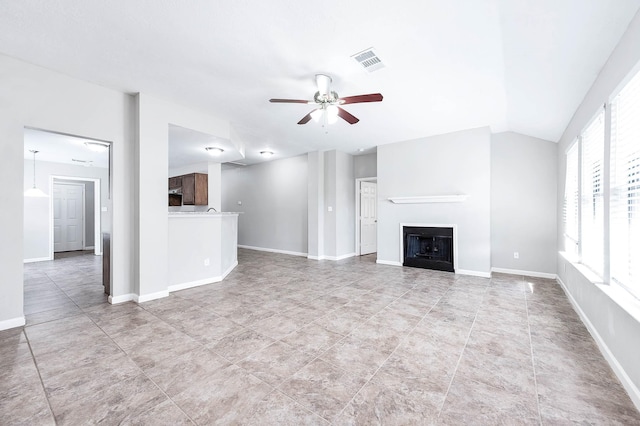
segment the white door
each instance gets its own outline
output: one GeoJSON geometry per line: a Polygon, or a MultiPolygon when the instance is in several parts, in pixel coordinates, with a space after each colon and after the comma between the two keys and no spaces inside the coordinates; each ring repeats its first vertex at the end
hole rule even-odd
{"type": "Polygon", "coordinates": [[[81,250],[83,249],[83,233],[84,223],[83,219],[84,205],[84,186],[79,184],[53,184],[54,243],[54,252],[81,250]]]}
{"type": "Polygon", "coordinates": [[[376,182],[361,182],[360,191],[360,251],[362,255],[373,253],[377,251],[377,198],[376,194],[377,186],[376,182]]]}

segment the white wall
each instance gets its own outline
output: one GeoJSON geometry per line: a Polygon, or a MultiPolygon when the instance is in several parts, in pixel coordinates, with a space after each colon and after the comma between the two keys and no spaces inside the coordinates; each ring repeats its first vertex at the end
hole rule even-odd
{"type": "Polygon", "coordinates": [[[135,178],[136,199],[135,222],[137,226],[136,238],[134,242],[136,263],[134,295],[136,300],[143,301],[168,296],[168,229],[167,186],[169,174],[168,165],[168,129],[170,124],[176,125],[226,139],[230,139],[229,123],[201,111],[194,110],[143,94],[138,94],[135,99],[136,105],[137,128],[135,157],[138,165],[135,178]]]}
{"type": "Polygon", "coordinates": [[[131,120],[133,103],[131,96],[78,80],[4,56],[0,55],[0,135],[0,178],[4,186],[3,207],[0,211],[0,260],[3,273],[3,281],[0,287],[0,329],[21,325],[23,321],[23,234],[24,200],[23,193],[24,173],[23,130],[26,126],[112,142],[113,199],[108,209],[113,210],[112,257],[112,291],[117,294],[130,292],[132,277],[131,253],[133,230],[132,180],[133,160],[132,143],[133,128],[131,120]]]}
{"type": "Polygon", "coordinates": [[[396,264],[400,263],[400,223],[457,224],[458,263],[455,268],[469,273],[489,275],[491,265],[490,202],[490,154],[491,134],[487,127],[443,135],[379,146],[377,158],[378,192],[378,261],[396,264]],[[401,197],[466,194],[469,199],[460,203],[397,204],[388,201],[388,197],[401,197]]]}
{"type": "Polygon", "coordinates": [[[556,225],[557,147],[555,143],[511,132],[506,132],[492,135],[491,150],[491,239],[492,267],[506,272],[525,271],[535,274],[555,276],[556,267],[557,230],[556,225]],[[514,252],[519,252],[519,259],[514,259],[514,252]]]}
{"type": "MultiPolygon", "coordinates": [[[[24,260],[39,259],[44,259],[49,257],[51,229],[50,216],[50,198],[40,198],[24,197],[24,218],[23,231],[24,239],[23,256],[24,260]]],[[[108,190],[109,170],[105,168],[79,166],[68,164],[36,161],[36,186],[50,196],[50,176],[83,177],[100,179],[101,185],[101,205],[108,206],[108,190]]],[[[33,186],[33,161],[24,159],[24,190],[33,186]]],[[[106,232],[110,232],[110,212],[101,212],[102,229],[106,232]]],[[[91,228],[90,237],[93,242],[93,228],[91,228]]]]}
{"type": "MultiPolygon", "coordinates": [[[[640,328],[640,308],[636,307],[632,315],[622,307],[622,301],[612,299],[609,286],[590,282],[575,266],[559,255],[557,272],[570,297],[575,303],[585,322],[591,326],[592,333],[600,345],[607,348],[603,351],[638,407],[640,407],[640,365],[638,361],[640,328]]],[[[598,108],[609,101],[610,97],[632,72],[640,69],[640,12],[633,19],[624,35],[614,50],[567,127],[557,147],[558,165],[557,215],[558,231],[558,249],[563,250],[562,204],[564,195],[565,151],[592,117],[598,108]]],[[[605,185],[605,201],[608,189],[605,185]]]]}
{"type": "Polygon", "coordinates": [[[335,231],[336,237],[336,257],[341,258],[355,255],[355,190],[354,167],[354,158],[352,155],[338,151],[336,155],[336,195],[334,211],[336,218],[336,227],[335,231]]]}
{"type": "Polygon", "coordinates": [[[368,178],[377,176],[377,153],[372,153],[370,154],[358,155],[354,156],[354,178],[368,178]]]}
{"type": "Polygon", "coordinates": [[[307,254],[308,244],[308,180],[307,155],[293,157],[244,167],[229,168],[222,171],[222,210],[242,212],[238,220],[238,244],[246,246],[303,254],[307,254]],[[239,200],[243,205],[238,205],[239,200]]]}

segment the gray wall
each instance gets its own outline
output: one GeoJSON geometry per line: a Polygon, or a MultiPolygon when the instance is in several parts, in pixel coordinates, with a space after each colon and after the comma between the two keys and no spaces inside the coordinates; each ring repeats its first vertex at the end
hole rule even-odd
{"type": "Polygon", "coordinates": [[[486,275],[490,274],[491,258],[490,214],[490,150],[491,136],[489,128],[481,128],[387,145],[378,146],[378,261],[400,263],[400,223],[457,224],[458,264],[455,269],[486,275]],[[402,197],[465,194],[469,199],[458,203],[397,204],[388,201],[388,197],[402,197]]]}
{"type": "Polygon", "coordinates": [[[354,156],[354,178],[368,178],[377,176],[377,153],[372,153],[370,154],[358,155],[354,156]]]}
{"type": "Polygon", "coordinates": [[[493,268],[507,269],[552,274],[556,271],[556,249],[557,243],[556,212],[557,164],[557,145],[551,142],[510,132],[506,132],[492,135],[491,151],[491,248],[493,268]],[[514,259],[514,252],[519,252],[519,259],[514,259]]]}
{"type": "MultiPolygon", "coordinates": [[[[24,197],[23,248],[23,260],[48,258],[50,246],[50,222],[49,218],[50,198],[34,198],[24,197]]],[[[105,168],[79,166],[68,164],[36,161],[36,185],[50,196],[50,176],[82,177],[100,179],[101,185],[101,206],[108,206],[108,196],[109,170],[105,168]]],[[[90,201],[85,191],[86,200],[85,223],[85,246],[93,246],[94,212],[93,197],[90,201]]],[[[25,189],[33,187],[33,160],[24,159],[24,180],[23,184],[25,189]]],[[[111,228],[111,215],[107,212],[101,212],[102,231],[108,232],[111,228]]],[[[92,188],[94,183],[83,181],[73,181],[82,184],[89,184],[92,188]]]]}
{"type": "Polygon", "coordinates": [[[355,228],[354,224],[355,218],[355,196],[354,161],[353,156],[344,152],[333,150],[324,153],[324,201],[327,208],[324,213],[324,254],[327,258],[335,260],[353,255],[355,251],[354,242],[355,228]],[[327,210],[330,206],[332,211],[327,210]]]}
{"type": "Polygon", "coordinates": [[[307,254],[308,204],[307,155],[306,155],[243,167],[229,168],[222,171],[222,210],[227,211],[240,211],[238,222],[238,244],[241,245],[307,254]],[[243,205],[237,205],[240,200],[243,205]]]}

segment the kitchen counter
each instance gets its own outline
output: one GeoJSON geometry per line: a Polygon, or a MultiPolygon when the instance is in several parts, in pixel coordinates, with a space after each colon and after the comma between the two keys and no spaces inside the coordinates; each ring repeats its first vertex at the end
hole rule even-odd
{"type": "Polygon", "coordinates": [[[237,265],[237,248],[238,212],[169,212],[169,292],[222,281],[237,265]]]}

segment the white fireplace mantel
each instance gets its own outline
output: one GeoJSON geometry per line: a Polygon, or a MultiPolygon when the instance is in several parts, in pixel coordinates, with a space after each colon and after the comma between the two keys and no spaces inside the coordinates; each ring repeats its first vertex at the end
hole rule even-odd
{"type": "Polygon", "coordinates": [[[443,195],[423,196],[401,197],[391,197],[387,199],[396,204],[410,204],[433,203],[444,203],[461,202],[465,201],[469,196],[465,194],[456,194],[452,195],[443,195]]]}

